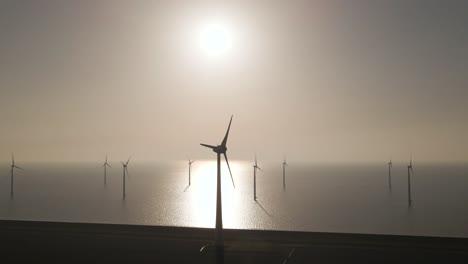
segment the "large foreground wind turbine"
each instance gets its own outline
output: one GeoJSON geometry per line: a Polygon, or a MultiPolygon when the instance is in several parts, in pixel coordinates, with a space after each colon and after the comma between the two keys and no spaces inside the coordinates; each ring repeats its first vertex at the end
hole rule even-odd
{"type": "Polygon", "coordinates": [[[412,157],[410,157],[410,164],[408,166],[408,205],[410,208],[412,204],[411,191],[411,177],[412,173],[414,175],[412,163],[412,157]]]}
{"type": "Polygon", "coordinates": [[[287,188],[286,187],[285,174],[285,167],[289,165],[286,163],[286,158],[284,155],[283,168],[283,189],[287,188]]]}
{"type": "Polygon", "coordinates": [[[229,170],[234,188],[235,186],[232,174],[226,153],[228,148],[226,146],[232,120],[232,115],[231,117],[227,131],[221,145],[215,146],[204,144],[200,144],[205,147],[210,148],[217,154],[217,189],[216,212],[216,238],[215,245],[217,249],[224,249],[223,232],[222,214],[221,191],[221,154],[223,154],[229,170]]]}
{"type": "Polygon", "coordinates": [[[108,158],[106,154],[106,158],[105,161],[103,165],[104,169],[104,185],[106,185],[107,168],[108,167],[112,168],[108,163],[108,158]]]}
{"type": "Polygon", "coordinates": [[[191,184],[191,167],[193,162],[194,164],[195,160],[189,160],[191,159],[187,156],[189,168],[189,172],[188,174],[189,178],[189,182],[188,186],[192,185],[191,184]]]}
{"type": "Polygon", "coordinates": [[[392,188],[391,179],[391,169],[393,165],[392,162],[391,158],[390,161],[388,164],[388,174],[389,186],[389,190],[393,189],[392,188]]]}
{"type": "Polygon", "coordinates": [[[126,163],[122,162],[121,161],[123,168],[123,198],[125,198],[126,194],[126,186],[125,182],[126,178],[126,172],[128,175],[128,169],[127,167],[130,160],[130,156],[126,163]]]}
{"type": "Polygon", "coordinates": [[[11,179],[11,193],[9,194],[13,195],[14,191],[13,192],[14,178],[14,169],[16,168],[21,170],[25,170],[24,169],[15,165],[14,156],[12,152],[12,161],[10,173],[11,179]]]}
{"type": "Polygon", "coordinates": [[[257,198],[256,193],[256,173],[257,169],[261,171],[262,171],[260,167],[258,167],[257,162],[257,157],[255,153],[255,164],[253,165],[254,171],[254,200],[256,201],[257,198]]]}

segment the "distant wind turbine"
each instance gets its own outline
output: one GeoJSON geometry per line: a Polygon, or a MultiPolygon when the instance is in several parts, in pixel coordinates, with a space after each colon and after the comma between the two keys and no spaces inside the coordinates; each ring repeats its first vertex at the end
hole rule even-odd
{"type": "Polygon", "coordinates": [[[189,178],[189,182],[188,186],[192,185],[191,184],[191,169],[192,163],[196,162],[194,161],[196,160],[191,161],[193,160],[189,160],[191,159],[187,156],[189,168],[189,175],[188,173],[189,178]]]}
{"type": "Polygon", "coordinates": [[[130,156],[126,163],[122,162],[121,161],[123,168],[123,198],[125,198],[126,194],[126,188],[125,190],[126,186],[125,182],[126,180],[126,174],[128,174],[128,169],[127,167],[130,160],[130,156]]]}
{"type": "Polygon", "coordinates": [[[107,168],[107,167],[112,168],[108,163],[108,158],[106,154],[106,158],[105,161],[103,165],[104,169],[104,185],[106,185],[107,168]]]}
{"type": "Polygon", "coordinates": [[[391,169],[393,165],[392,163],[392,159],[390,159],[390,162],[388,164],[388,172],[389,178],[388,176],[389,184],[389,190],[393,189],[392,188],[391,179],[391,169]]]}
{"type": "Polygon", "coordinates": [[[228,148],[226,146],[231,125],[233,116],[231,117],[227,131],[221,145],[215,146],[204,144],[199,145],[212,149],[217,155],[217,189],[216,212],[216,237],[215,245],[218,250],[224,250],[223,230],[222,215],[221,189],[221,154],[223,154],[229,170],[234,188],[235,186],[232,174],[226,153],[228,148]]]}
{"type": "Polygon", "coordinates": [[[21,170],[25,170],[24,169],[18,166],[16,166],[14,159],[14,155],[12,152],[12,161],[10,173],[11,179],[11,191],[10,193],[12,197],[14,193],[13,189],[14,183],[14,169],[16,168],[21,170]]]}
{"type": "Polygon", "coordinates": [[[410,208],[412,204],[411,191],[411,175],[414,175],[412,163],[412,155],[410,158],[410,163],[408,167],[408,205],[410,208]]]}
{"type": "Polygon", "coordinates": [[[286,158],[284,155],[283,168],[283,189],[287,188],[286,187],[285,174],[285,167],[289,165],[286,163],[286,158]]]}
{"type": "Polygon", "coordinates": [[[254,200],[256,201],[257,198],[256,193],[256,173],[257,169],[261,171],[262,171],[260,167],[258,167],[257,162],[257,156],[255,153],[255,164],[253,165],[254,171],[254,200]]]}

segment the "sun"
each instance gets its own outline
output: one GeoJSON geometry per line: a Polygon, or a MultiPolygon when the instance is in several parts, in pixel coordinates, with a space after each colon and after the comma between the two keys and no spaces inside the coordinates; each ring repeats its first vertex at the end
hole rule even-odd
{"type": "Polygon", "coordinates": [[[199,34],[199,45],[203,52],[211,56],[217,56],[226,55],[232,48],[233,42],[233,38],[232,31],[225,25],[218,23],[212,23],[202,27],[199,34]]]}

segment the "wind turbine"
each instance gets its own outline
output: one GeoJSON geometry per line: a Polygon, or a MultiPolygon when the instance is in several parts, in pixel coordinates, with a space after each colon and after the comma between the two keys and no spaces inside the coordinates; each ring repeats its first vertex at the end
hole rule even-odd
{"type": "Polygon", "coordinates": [[[410,158],[410,163],[408,167],[408,205],[410,208],[412,204],[411,191],[411,175],[414,175],[412,163],[412,155],[410,158]]]}
{"type": "Polygon", "coordinates": [[[224,250],[223,232],[222,213],[221,190],[221,154],[223,154],[229,170],[234,188],[235,186],[232,174],[226,153],[228,148],[226,146],[231,125],[233,116],[231,117],[227,131],[221,145],[215,146],[204,144],[199,145],[212,149],[217,155],[217,189],[216,212],[216,228],[215,245],[218,250],[224,250]]]}
{"type": "Polygon", "coordinates": [[[389,190],[393,189],[392,188],[391,181],[391,169],[393,165],[392,160],[391,158],[390,161],[388,164],[388,170],[389,180],[388,178],[389,182],[389,190]]]}
{"type": "Polygon", "coordinates": [[[13,152],[12,154],[12,161],[10,173],[11,179],[11,196],[13,196],[14,192],[13,193],[14,177],[14,169],[16,168],[21,170],[25,170],[24,169],[20,167],[15,165],[14,156],[13,152]]]}
{"type": "Polygon", "coordinates": [[[256,173],[257,169],[261,171],[262,171],[260,167],[258,167],[257,162],[257,157],[255,153],[255,164],[253,165],[254,171],[254,200],[256,201],[257,198],[256,193],[256,173]]]}
{"type": "Polygon", "coordinates": [[[125,183],[126,177],[126,172],[128,175],[128,169],[127,167],[130,160],[130,156],[126,163],[122,162],[121,161],[123,168],[123,197],[124,199],[126,195],[126,191],[125,187],[126,187],[125,183]]]}
{"type": "Polygon", "coordinates": [[[191,161],[193,160],[189,160],[191,159],[187,156],[189,168],[189,182],[188,186],[192,185],[191,184],[191,169],[192,163],[196,162],[194,161],[196,160],[191,161]]]}
{"type": "Polygon", "coordinates": [[[105,161],[103,165],[104,169],[104,185],[106,185],[106,179],[107,171],[107,167],[113,168],[108,164],[108,159],[106,154],[106,158],[105,161]]]}
{"type": "Polygon", "coordinates": [[[284,155],[283,168],[283,189],[287,188],[286,187],[285,174],[285,167],[289,165],[286,163],[286,159],[284,155]]]}

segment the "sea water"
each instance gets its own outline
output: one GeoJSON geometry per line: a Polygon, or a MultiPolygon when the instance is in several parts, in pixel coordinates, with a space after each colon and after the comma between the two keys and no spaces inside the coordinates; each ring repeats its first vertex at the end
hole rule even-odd
{"type": "MultiPolygon", "coordinates": [[[[286,188],[283,187],[282,162],[264,162],[258,165],[264,170],[257,172],[257,202],[253,198],[253,168],[250,162],[234,161],[230,163],[235,183],[234,189],[226,164],[222,163],[222,197],[223,223],[225,228],[300,231],[387,234],[460,237],[468,237],[468,164],[414,164],[414,174],[411,179],[413,205],[408,207],[408,181],[406,164],[395,163],[392,169],[392,189],[388,188],[388,164],[315,164],[291,163],[286,168],[286,188]]],[[[26,170],[15,170],[14,195],[10,196],[9,164],[0,165],[0,219],[153,225],[214,228],[215,222],[216,196],[216,162],[207,160],[192,163],[191,183],[189,187],[188,165],[185,161],[161,163],[147,163],[131,162],[126,180],[126,196],[123,198],[123,170],[121,164],[115,162],[107,170],[107,179],[104,185],[104,170],[99,164],[83,163],[21,163],[26,170]]]]}

